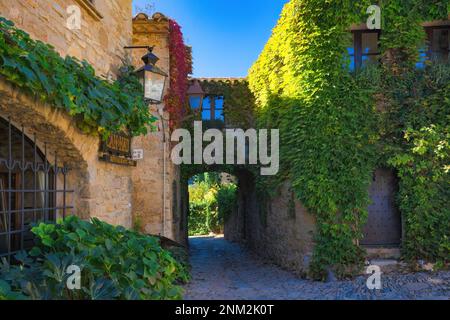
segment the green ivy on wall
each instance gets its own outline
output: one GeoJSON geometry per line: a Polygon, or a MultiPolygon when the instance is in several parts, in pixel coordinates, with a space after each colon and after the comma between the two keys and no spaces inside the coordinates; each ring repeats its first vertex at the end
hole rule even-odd
{"type": "Polygon", "coordinates": [[[350,63],[344,59],[344,53],[351,42],[348,27],[361,19],[359,13],[369,6],[365,1],[359,2],[360,7],[347,2],[311,1],[291,1],[285,6],[279,22],[259,59],[251,69],[249,78],[250,86],[256,97],[258,125],[262,128],[280,128],[280,157],[283,174],[266,182],[275,190],[284,179],[290,180],[295,194],[317,218],[316,245],[311,269],[315,278],[325,278],[327,269],[332,268],[341,276],[353,274],[354,268],[361,267],[363,252],[356,244],[356,240],[362,237],[361,228],[365,221],[369,204],[368,191],[375,163],[377,135],[374,90],[348,72],[344,65],[350,63]]]}
{"type": "Polygon", "coordinates": [[[227,126],[244,129],[254,128],[255,124],[255,119],[254,115],[255,103],[253,93],[249,90],[248,81],[245,79],[220,79],[216,80],[204,80],[200,82],[202,89],[208,94],[220,96],[225,96],[224,105],[224,115],[226,120],[227,126]]]}
{"type": "Polygon", "coordinates": [[[0,17],[0,75],[7,81],[38,97],[42,100],[58,108],[62,108],[75,118],[80,129],[89,134],[100,134],[104,139],[113,132],[128,131],[133,135],[146,134],[148,129],[157,120],[151,114],[143,99],[143,88],[131,68],[125,68],[121,77],[118,81],[111,83],[96,77],[94,69],[85,61],[81,62],[74,58],[69,56],[62,58],[50,45],[31,39],[28,34],[16,28],[12,22],[0,17]]]}
{"type": "MultiPolygon", "coordinates": [[[[254,115],[255,101],[254,97],[250,90],[246,79],[213,79],[200,81],[200,85],[207,95],[224,96],[224,114],[227,127],[238,128],[243,129],[254,128],[255,119],[254,115]]],[[[207,164],[198,165],[194,164],[190,165],[183,164],[181,167],[182,179],[189,179],[198,174],[206,172],[225,172],[235,176],[241,170],[249,169],[243,165],[237,166],[224,164],[220,165],[205,165],[207,164]]],[[[194,129],[193,125],[194,121],[202,121],[201,113],[197,111],[189,110],[183,123],[183,127],[192,133],[194,129]]],[[[223,129],[225,124],[220,121],[203,121],[203,131],[212,128],[216,128],[223,129]]],[[[204,142],[203,148],[209,144],[204,142]]],[[[250,168],[256,171],[256,168],[250,168]]]]}
{"type": "Polygon", "coordinates": [[[259,185],[274,192],[284,180],[290,180],[296,196],[317,218],[316,244],[310,271],[315,278],[324,279],[329,268],[342,277],[353,274],[362,266],[364,254],[358,244],[366,218],[369,202],[368,191],[374,169],[382,164],[398,169],[400,184],[399,203],[405,224],[404,255],[410,258],[426,258],[448,263],[449,252],[449,170],[448,135],[449,131],[448,82],[443,76],[449,69],[434,68],[420,71],[414,70],[425,36],[421,22],[447,17],[449,1],[396,0],[378,1],[382,9],[383,25],[381,43],[383,54],[383,67],[366,69],[352,74],[348,70],[347,48],[351,45],[350,26],[367,20],[366,9],[374,3],[367,1],[292,0],[285,6],[278,24],[260,57],[250,71],[249,85],[256,98],[256,120],[259,128],[280,128],[280,158],[282,171],[278,177],[257,179],[259,185]]]}
{"type": "Polygon", "coordinates": [[[450,253],[450,65],[435,63],[425,69],[411,70],[407,73],[403,73],[402,78],[386,74],[380,85],[380,89],[389,103],[390,108],[386,111],[385,116],[389,125],[385,131],[385,154],[388,158],[387,163],[396,169],[400,178],[399,204],[403,217],[405,228],[403,243],[403,252],[405,257],[412,260],[421,259],[436,261],[442,266],[449,261],[450,253]],[[395,81],[395,85],[389,86],[395,81]]]}

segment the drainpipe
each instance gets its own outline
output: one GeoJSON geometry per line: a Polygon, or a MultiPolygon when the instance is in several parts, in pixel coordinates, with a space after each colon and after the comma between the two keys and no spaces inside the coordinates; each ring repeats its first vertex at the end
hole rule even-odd
{"type": "Polygon", "coordinates": [[[166,175],[167,169],[166,156],[166,152],[167,144],[165,123],[166,119],[164,117],[164,108],[161,106],[158,107],[158,112],[161,120],[163,135],[162,134],[163,150],[163,196],[162,217],[162,236],[165,237],[166,217],[166,175]]]}

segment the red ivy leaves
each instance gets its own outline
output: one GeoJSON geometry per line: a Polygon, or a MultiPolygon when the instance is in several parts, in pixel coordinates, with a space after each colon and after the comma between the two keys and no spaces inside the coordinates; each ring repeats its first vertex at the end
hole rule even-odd
{"type": "Polygon", "coordinates": [[[173,129],[177,127],[185,114],[187,103],[188,76],[192,71],[192,66],[187,48],[184,43],[183,36],[181,28],[175,20],[169,20],[169,41],[170,63],[170,87],[168,92],[164,99],[166,110],[170,115],[170,128],[173,129]]]}

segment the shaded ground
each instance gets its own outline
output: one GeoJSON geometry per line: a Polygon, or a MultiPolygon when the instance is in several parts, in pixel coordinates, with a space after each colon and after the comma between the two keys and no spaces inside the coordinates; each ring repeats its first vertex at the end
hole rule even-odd
{"type": "Polygon", "coordinates": [[[367,289],[366,283],[367,277],[360,277],[352,281],[325,283],[299,279],[292,274],[262,260],[235,244],[226,241],[222,238],[191,238],[190,243],[191,247],[192,281],[186,288],[185,300],[308,300],[312,299],[329,300],[337,299],[341,300],[368,299],[427,299],[450,300],[450,272],[443,272],[432,274],[422,273],[402,275],[383,275],[382,280],[383,289],[372,291],[367,289]]]}

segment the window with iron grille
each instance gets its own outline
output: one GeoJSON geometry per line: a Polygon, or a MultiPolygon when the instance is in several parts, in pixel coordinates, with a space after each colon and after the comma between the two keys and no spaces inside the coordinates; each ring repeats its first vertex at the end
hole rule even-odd
{"type": "Polygon", "coordinates": [[[39,222],[50,222],[72,213],[73,206],[67,204],[68,196],[73,190],[67,190],[67,178],[68,168],[64,166],[59,166],[57,153],[53,154],[52,164],[50,163],[46,143],[43,152],[36,145],[36,135],[32,141],[24,134],[24,128],[18,129],[9,122],[0,117],[0,258],[6,257],[9,261],[18,252],[32,247],[34,243],[34,238],[30,230],[33,225],[39,222]]]}

